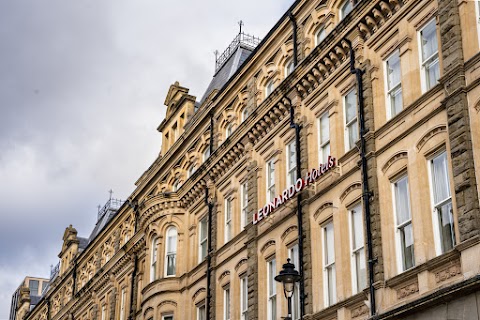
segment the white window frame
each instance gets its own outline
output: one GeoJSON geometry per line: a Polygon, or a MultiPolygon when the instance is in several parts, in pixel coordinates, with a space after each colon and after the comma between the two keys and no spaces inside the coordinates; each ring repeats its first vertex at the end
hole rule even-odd
{"type": "Polygon", "coordinates": [[[285,75],[285,79],[286,78],[295,70],[294,62],[293,59],[289,59],[285,65],[284,71],[285,75]]]}
{"type": "Polygon", "coordinates": [[[198,233],[199,241],[199,253],[198,258],[199,256],[198,262],[201,263],[208,255],[208,221],[207,216],[206,216],[199,220],[199,229],[198,233]],[[202,224],[206,224],[206,230],[205,235],[202,234],[202,224]],[[205,250],[206,254],[204,256],[203,253],[203,246],[205,246],[205,250]]]}
{"type": "Polygon", "coordinates": [[[167,229],[166,234],[165,248],[164,267],[164,276],[167,277],[175,277],[176,275],[176,261],[178,246],[178,232],[176,228],[172,226],[171,226],[167,229]],[[168,251],[169,245],[171,240],[170,237],[169,232],[173,230],[175,237],[174,236],[175,246],[175,251],[169,252],[168,251]],[[168,258],[173,255],[174,267],[174,273],[169,275],[168,270],[168,258]]]}
{"type": "Polygon", "coordinates": [[[157,272],[158,254],[157,250],[158,244],[158,236],[156,236],[152,239],[151,243],[150,262],[151,260],[150,267],[150,282],[152,282],[156,280],[157,276],[157,272]]]}
{"type": "Polygon", "coordinates": [[[199,320],[206,320],[206,305],[204,304],[202,304],[196,307],[197,311],[196,319],[199,320]],[[203,313],[203,317],[201,314],[203,313]],[[203,311],[202,310],[203,307],[203,311]]]}
{"type": "Polygon", "coordinates": [[[277,298],[276,281],[273,279],[276,275],[276,259],[272,257],[267,263],[267,320],[277,320],[277,298]]]}
{"type": "Polygon", "coordinates": [[[342,99],[343,99],[343,107],[345,132],[344,143],[345,141],[345,152],[347,152],[351,150],[351,149],[355,147],[355,142],[359,140],[358,116],[357,89],[354,87],[345,94],[342,99]],[[352,118],[347,124],[347,97],[353,92],[355,92],[356,101],[355,104],[355,112],[356,114],[354,118],[352,118]],[[356,124],[354,128],[356,130],[357,136],[358,137],[356,141],[351,143],[354,145],[350,145],[350,130],[349,130],[353,125],[355,122],[356,124]]]}
{"type": "Polygon", "coordinates": [[[408,175],[403,175],[392,182],[392,189],[393,207],[394,219],[395,237],[397,265],[397,269],[399,273],[403,272],[415,266],[415,249],[413,252],[412,262],[414,264],[410,267],[406,266],[405,255],[405,250],[402,239],[402,230],[411,225],[412,231],[412,239],[414,236],[413,231],[412,216],[410,204],[410,197],[409,188],[408,175]],[[407,196],[407,204],[409,219],[399,224],[398,218],[397,199],[396,193],[398,184],[403,180],[406,180],[407,196]]]}
{"type": "Polygon", "coordinates": [[[230,287],[229,285],[225,287],[224,286],[223,293],[224,291],[223,310],[223,319],[226,320],[230,320],[231,318],[231,296],[230,287]]]}
{"type": "Polygon", "coordinates": [[[361,291],[366,287],[366,282],[364,287],[360,287],[359,278],[359,273],[362,271],[357,268],[357,256],[361,255],[363,250],[364,261],[364,265],[363,265],[365,272],[364,276],[366,280],[366,269],[367,271],[366,262],[365,242],[364,237],[364,226],[363,222],[360,226],[356,226],[355,223],[354,214],[360,214],[361,218],[360,221],[364,221],[363,214],[363,206],[361,202],[358,202],[348,209],[349,217],[350,241],[351,264],[352,274],[352,293],[355,294],[361,291]],[[359,245],[355,246],[355,235],[358,230],[361,230],[362,245],[360,247],[359,245]]]}
{"type": "Polygon", "coordinates": [[[101,313],[101,320],[106,320],[106,304],[102,304],[101,313]]]}
{"type": "Polygon", "coordinates": [[[403,92],[401,70],[401,59],[399,50],[397,49],[384,61],[384,65],[385,87],[386,96],[387,116],[388,121],[394,117],[404,109],[403,104],[403,92]],[[400,81],[391,88],[390,89],[389,72],[389,61],[396,55],[398,55],[398,59],[399,61],[398,65],[400,77],[400,81]],[[396,113],[392,104],[392,96],[400,92],[401,97],[402,101],[401,110],[396,113]]]}
{"type": "Polygon", "coordinates": [[[172,314],[165,314],[167,315],[162,315],[162,320],[174,320],[174,315],[172,314]]]}
{"type": "Polygon", "coordinates": [[[318,134],[319,156],[318,154],[319,159],[319,163],[326,163],[330,154],[330,120],[329,113],[330,112],[326,111],[317,119],[318,123],[318,134]],[[326,119],[325,118],[327,119],[328,133],[328,137],[329,138],[324,141],[323,142],[322,129],[322,119],[326,119]],[[326,152],[327,150],[328,148],[328,152],[326,152]]]}
{"type": "MultiPolygon", "coordinates": [[[[300,284],[301,283],[297,282],[294,285],[294,292],[291,300],[292,302],[292,320],[296,320],[300,319],[300,284]]],[[[290,262],[294,264],[295,268],[295,270],[299,271],[300,270],[299,253],[299,248],[298,243],[295,243],[294,245],[288,248],[288,256],[291,261],[290,262]]]]}
{"type": "Polygon", "coordinates": [[[243,320],[247,320],[248,318],[248,280],[247,275],[244,275],[240,277],[240,319],[243,320]]]}
{"type": "Polygon", "coordinates": [[[120,304],[120,320],[125,320],[126,295],[126,289],[124,288],[123,287],[121,291],[120,304]]]}
{"type": "MultiPolygon", "coordinates": [[[[430,66],[436,63],[438,68],[439,76],[440,79],[440,70],[439,53],[440,43],[439,45],[438,32],[436,22],[436,18],[433,18],[424,25],[417,33],[417,39],[419,51],[419,60],[421,72],[421,84],[422,94],[428,91],[436,85],[428,88],[427,73],[427,64],[429,68],[430,66]],[[422,33],[432,22],[435,26],[435,32],[437,44],[437,52],[433,54],[424,61],[423,58],[422,33]]],[[[438,78],[437,81],[438,84],[438,78]]]]}
{"type": "Polygon", "coordinates": [[[274,159],[270,159],[267,163],[266,168],[266,193],[267,202],[269,202],[273,200],[275,196],[275,183],[276,185],[275,176],[275,164],[274,159]],[[273,184],[270,184],[272,180],[273,180],[273,184]]]}
{"type": "Polygon", "coordinates": [[[428,159],[428,167],[431,203],[434,235],[435,249],[437,256],[442,254],[450,250],[444,250],[443,248],[440,230],[440,227],[438,213],[439,215],[438,208],[448,204],[450,204],[452,209],[451,217],[452,227],[453,241],[452,245],[453,249],[457,243],[456,238],[455,224],[456,224],[454,215],[453,214],[453,206],[451,190],[450,181],[449,163],[448,158],[448,154],[445,149],[438,152],[428,159]],[[450,196],[444,199],[438,203],[435,203],[435,196],[434,194],[435,186],[433,170],[433,160],[438,158],[442,156],[446,157],[445,158],[446,168],[447,185],[450,196]]]}
{"type": "Polygon", "coordinates": [[[324,26],[322,26],[316,31],[315,36],[315,40],[314,38],[315,44],[315,46],[318,46],[326,37],[326,31],[324,26]]]}
{"type": "Polygon", "coordinates": [[[241,229],[244,230],[247,224],[248,218],[248,182],[244,182],[241,186],[241,193],[240,197],[241,205],[241,229]]]}
{"type": "Polygon", "coordinates": [[[273,79],[272,79],[268,81],[265,86],[265,98],[267,98],[274,90],[274,83],[273,79]]]}
{"type": "Polygon", "coordinates": [[[229,242],[232,238],[232,230],[233,232],[232,219],[233,212],[232,208],[233,204],[232,198],[228,197],[225,199],[224,214],[225,212],[224,221],[224,241],[225,243],[229,242]]]}
{"type": "Polygon", "coordinates": [[[325,307],[331,306],[336,303],[336,281],[335,258],[335,243],[334,227],[332,220],[322,226],[323,251],[323,267],[324,289],[324,299],[325,307]],[[327,234],[327,229],[330,225],[333,233],[333,260],[327,264],[328,247],[327,234]],[[332,274],[332,299],[329,298],[329,292],[330,286],[328,278],[328,271],[331,270],[332,274]]]}
{"type": "Polygon", "coordinates": [[[287,186],[294,185],[297,179],[297,173],[296,152],[296,142],[297,141],[293,140],[287,144],[286,149],[286,156],[287,178],[287,186]],[[293,149],[293,154],[294,160],[292,165],[290,162],[290,154],[293,149]]]}

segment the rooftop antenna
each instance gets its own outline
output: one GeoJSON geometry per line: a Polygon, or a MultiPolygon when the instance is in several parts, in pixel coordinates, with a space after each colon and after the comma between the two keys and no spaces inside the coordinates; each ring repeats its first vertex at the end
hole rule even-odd
{"type": "Polygon", "coordinates": [[[239,25],[239,34],[243,33],[242,32],[242,27],[244,24],[242,20],[241,19],[238,23],[239,25]]]}
{"type": "Polygon", "coordinates": [[[109,200],[113,199],[112,198],[113,190],[111,189],[108,191],[110,195],[109,200]]]}

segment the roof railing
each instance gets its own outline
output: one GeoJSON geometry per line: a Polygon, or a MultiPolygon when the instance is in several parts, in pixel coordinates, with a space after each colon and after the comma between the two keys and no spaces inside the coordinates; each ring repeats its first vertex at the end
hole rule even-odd
{"type": "Polygon", "coordinates": [[[215,70],[216,73],[225,63],[240,45],[244,45],[253,50],[261,41],[261,39],[252,35],[247,34],[241,31],[233,40],[220,56],[218,56],[218,52],[216,53],[215,70]]]}
{"type": "Polygon", "coordinates": [[[98,210],[98,217],[97,215],[98,220],[108,211],[115,211],[119,209],[122,205],[124,201],[123,200],[110,198],[101,209],[98,210]]]}

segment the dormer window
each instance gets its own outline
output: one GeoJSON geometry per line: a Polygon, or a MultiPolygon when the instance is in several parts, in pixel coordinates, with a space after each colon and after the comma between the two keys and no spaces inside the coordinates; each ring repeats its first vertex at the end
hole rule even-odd
{"type": "Polygon", "coordinates": [[[352,1],[350,0],[346,0],[345,3],[344,1],[340,7],[340,20],[343,20],[353,9],[352,1]]]}
{"type": "Polygon", "coordinates": [[[326,35],[326,33],[325,28],[322,27],[316,32],[315,37],[315,46],[317,46],[325,39],[326,35]]]}
{"type": "Polygon", "coordinates": [[[274,89],[274,85],[273,80],[268,81],[265,87],[265,98],[266,98],[272,93],[274,89]]]}
{"type": "Polygon", "coordinates": [[[293,60],[291,60],[287,62],[285,66],[285,78],[293,72],[295,67],[294,66],[293,60]]]}

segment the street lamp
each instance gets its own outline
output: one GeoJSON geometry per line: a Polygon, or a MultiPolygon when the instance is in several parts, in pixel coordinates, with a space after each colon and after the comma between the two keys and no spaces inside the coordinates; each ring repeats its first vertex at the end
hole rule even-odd
{"type": "Polygon", "coordinates": [[[291,299],[294,293],[295,283],[300,281],[301,277],[299,273],[295,268],[294,264],[290,263],[290,259],[287,259],[287,263],[283,264],[283,268],[278,275],[274,278],[277,282],[281,282],[283,284],[284,294],[287,299],[288,305],[288,316],[283,319],[287,320],[292,320],[292,312],[291,299]]]}

